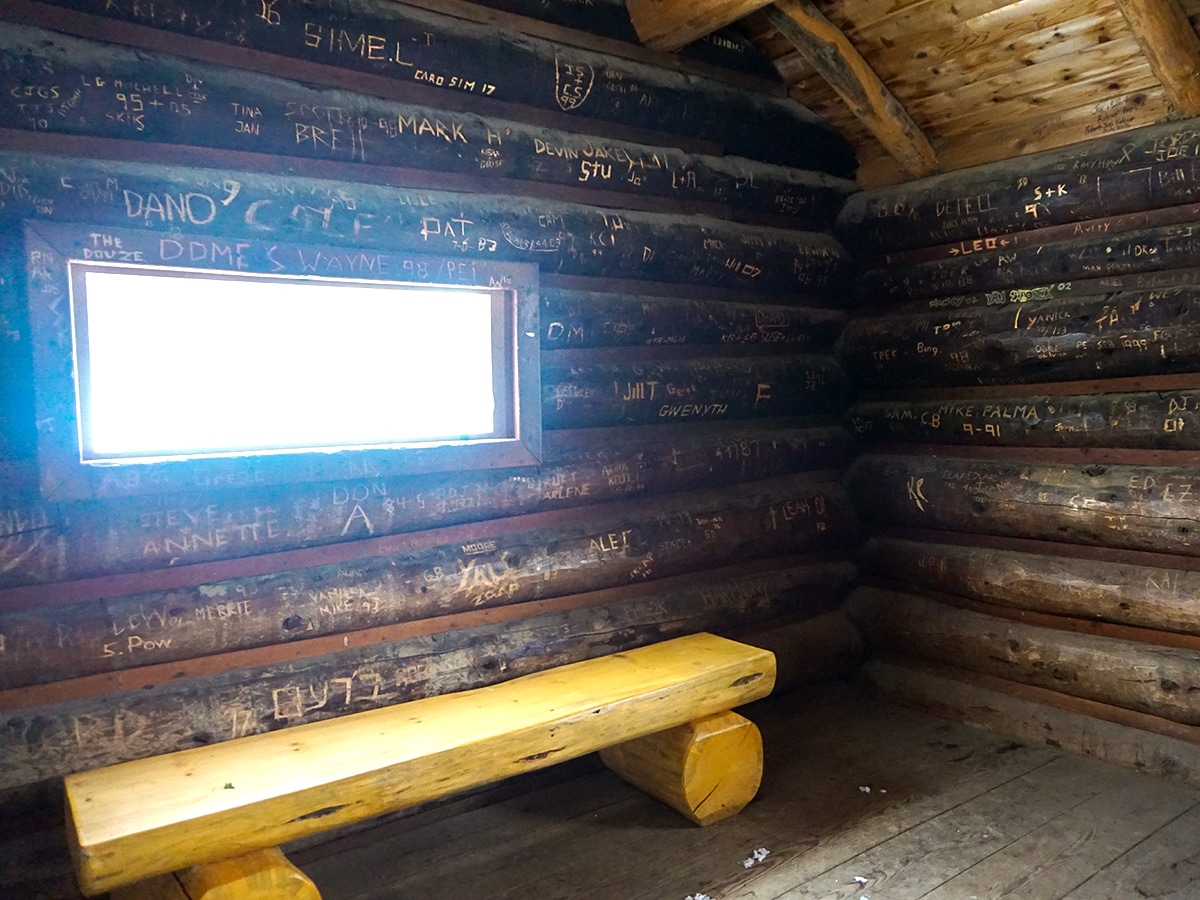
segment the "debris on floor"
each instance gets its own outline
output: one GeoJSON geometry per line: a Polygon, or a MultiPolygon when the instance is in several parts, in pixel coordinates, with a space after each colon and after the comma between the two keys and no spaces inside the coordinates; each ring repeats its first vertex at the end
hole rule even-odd
{"type": "Polygon", "coordinates": [[[771,852],[765,848],[759,848],[752,852],[751,856],[742,861],[742,865],[747,869],[751,868],[764,860],[771,852]]]}

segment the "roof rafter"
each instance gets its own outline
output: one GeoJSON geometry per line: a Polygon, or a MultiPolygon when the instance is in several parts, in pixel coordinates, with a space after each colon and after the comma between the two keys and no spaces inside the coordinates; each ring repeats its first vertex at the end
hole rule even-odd
{"type": "Polygon", "coordinates": [[[707,35],[769,4],[771,0],[671,0],[627,0],[626,5],[633,25],[643,45],[661,50],[672,51],[707,35]]]}
{"type": "Polygon", "coordinates": [[[1117,0],[1117,4],[1148,60],[1152,70],[1161,83],[1177,112],[1189,116],[1200,115],[1200,38],[1177,0],[1117,0]]]}
{"type": "Polygon", "coordinates": [[[894,96],[843,32],[825,17],[811,0],[779,0],[775,4],[764,9],[764,13],[781,35],[785,37],[846,103],[851,110],[910,175],[921,176],[934,172],[938,163],[936,151],[901,103],[894,96]]]}

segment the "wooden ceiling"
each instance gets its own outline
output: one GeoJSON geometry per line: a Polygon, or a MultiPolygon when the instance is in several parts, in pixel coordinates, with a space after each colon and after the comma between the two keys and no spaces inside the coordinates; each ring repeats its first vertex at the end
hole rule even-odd
{"type": "Polygon", "coordinates": [[[856,147],[861,164],[859,180],[865,187],[904,181],[924,171],[947,171],[1057,147],[1150,124],[1176,115],[1200,115],[1200,41],[1194,28],[1200,21],[1200,0],[782,0],[777,5],[731,0],[627,0],[632,20],[645,41],[661,47],[726,23],[724,16],[742,15],[738,25],[776,63],[794,98],[832,122],[856,147]],[[800,48],[788,17],[810,30],[809,46],[800,48]],[[673,7],[687,12],[675,13],[675,32],[666,26],[673,7]],[[658,18],[649,23],[639,7],[652,9],[658,18]],[[889,117],[888,101],[897,118],[882,125],[877,119],[889,117]],[[834,35],[816,33],[831,24],[834,35]]]}

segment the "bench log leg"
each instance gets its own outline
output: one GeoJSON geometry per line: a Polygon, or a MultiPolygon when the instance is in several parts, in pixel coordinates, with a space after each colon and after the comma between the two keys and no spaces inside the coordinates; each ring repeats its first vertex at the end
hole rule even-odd
{"type": "Polygon", "coordinates": [[[757,793],[762,777],[763,754],[761,734],[753,723],[734,712],[726,711],[603,750],[599,753],[605,765],[628,782],[669,805],[697,824],[705,826],[733,815],[743,809],[757,793]]]}
{"type": "Polygon", "coordinates": [[[280,849],[276,847],[252,852],[241,856],[192,867],[175,873],[146,880],[111,892],[111,900],[253,900],[320,900],[320,894],[312,881],[288,861],[280,849]]]}

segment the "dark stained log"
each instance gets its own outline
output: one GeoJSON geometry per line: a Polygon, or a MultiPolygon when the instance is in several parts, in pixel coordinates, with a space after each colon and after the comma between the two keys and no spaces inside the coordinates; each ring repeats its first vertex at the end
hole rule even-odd
{"type": "Polygon", "coordinates": [[[830,347],[845,325],[845,314],[835,310],[696,300],[640,295],[542,288],[541,339],[543,349],[567,349],[605,347],[711,345],[785,345],[789,351],[806,352],[830,347]]]}
{"type": "Polygon", "coordinates": [[[1066,693],[1187,724],[1200,726],[1200,651],[1147,644],[1031,625],[951,606],[911,594],[865,587],[857,589],[846,602],[845,610],[871,645],[937,662],[1066,693]]]}
{"type": "Polygon", "coordinates": [[[404,640],[290,663],[245,669],[207,678],[168,682],[152,688],[0,713],[0,790],[90,768],[230,739],[399,702],[493,683],[531,672],[703,630],[721,631],[831,603],[828,574],[815,571],[816,588],[796,590],[795,581],[769,574],[747,579],[743,574],[726,581],[716,572],[707,586],[676,589],[666,580],[648,590],[630,591],[631,599],[613,599],[604,605],[404,640]]]}
{"type": "MultiPolygon", "coordinates": [[[[741,92],[715,80],[654,67],[379,0],[362,0],[349,9],[334,0],[276,0],[265,11],[260,0],[185,5],[184,0],[163,0],[152,9],[140,4],[110,3],[103,16],[253,50],[375,75],[455,96],[468,95],[524,105],[561,114],[716,141],[736,155],[846,176],[853,174],[855,160],[844,139],[812,113],[790,100],[741,92]]],[[[91,13],[100,12],[87,0],[58,0],[53,5],[91,13]]],[[[287,61],[280,59],[278,70],[287,75],[287,61]]]]}
{"type": "Polygon", "coordinates": [[[1027,287],[981,291],[889,304],[888,314],[920,313],[929,310],[953,311],[1059,299],[1078,296],[1089,296],[1117,292],[1153,290],[1193,286],[1200,283],[1200,268],[1187,267],[1157,272],[1140,272],[1081,279],[1027,287]]]}
{"type": "Polygon", "coordinates": [[[977,723],[991,730],[1033,743],[1043,743],[1069,752],[1136,769],[1141,772],[1200,785],[1200,747],[1192,730],[1163,720],[1045,690],[905,658],[888,656],[872,658],[864,667],[864,678],[890,700],[923,709],[944,718],[977,723]]]}
{"type": "Polygon", "coordinates": [[[968,445],[1072,447],[1121,447],[1155,449],[1200,449],[1200,391],[1187,390],[1174,392],[1121,393],[1090,395],[1022,396],[1017,394],[999,398],[861,402],[847,413],[847,425],[852,434],[865,441],[968,445]]]}
{"type": "MultiPolygon", "coordinates": [[[[623,0],[591,0],[585,3],[562,3],[555,0],[470,0],[483,6],[578,30],[619,40],[635,42],[637,38],[623,0]]],[[[453,4],[437,2],[433,6],[452,11],[453,4]]]]}
{"type": "Polygon", "coordinates": [[[859,292],[871,302],[906,300],[1070,282],[1079,279],[1159,272],[1200,266],[1200,225],[1195,221],[1136,230],[1115,235],[1093,236],[1077,240],[1048,242],[985,252],[869,272],[860,279],[859,292]]]}
{"type": "Polygon", "coordinates": [[[866,649],[858,629],[841,610],[801,619],[758,623],[736,633],[735,639],[775,653],[777,669],[774,694],[822,680],[850,677],[860,668],[866,657],[866,649]]]}
{"type": "Polygon", "coordinates": [[[1200,367],[1200,287],[1191,286],[1054,299],[1036,303],[856,319],[849,324],[840,341],[840,357],[846,370],[854,372],[859,383],[867,387],[921,386],[947,384],[989,384],[1064,381],[1194,371],[1200,367]]]}
{"type": "MultiPolygon", "coordinates": [[[[543,270],[565,275],[622,277],[735,287],[747,291],[786,292],[788,303],[802,305],[805,293],[837,296],[846,274],[847,254],[834,239],[822,234],[743,226],[704,217],[679,217],[483,195],[470,196],[311,179],[112,162],[102,163],[0,153],[0,213],[6,222],[32,218],[84,221],[97,227],[181,230],[189,237],[214,238],[215,248],[203,240],[185,245],[183,261],[221,265],[237,236],[311,245],[315,242],[348,246],[346,258],[323,256],[307,260],[314,275],[370,274],[370,266],[388,265],[392,271],[410,271],[414,281],[428,281],[434,274],[404,258],[405,252],[465,257],[459,277],[469,280],[471,258],[514,260],[539,264],[543,270]]],[[[24,306],[18,291],[0,310],[24,306]]]]}
{"type": "Polygon", "coordinates": [[[1157,125],[1051,151],[853,195],[839,217],[839,229],[851,246],[865,251],[896,250],[986,238],[1012,232],[1184,204],[1200,199],[1200,171],[1194,164],[1200,153],[1200,122],[1190,120],[1157,125]]]}
{"type": "MultiPolygon", "coordinates": [[[[665,433],[621,437],[588,434],[579,439],[565,433],[547,435],[543,465],[536,473],[473,472],[421,477],[396,476],[384,470],[329,473],[343,480],[301,485],[271,486],[269,466],[236,483],[215,478],[186,483],[144,485],[147,496],[58,505],[58,525],[0,537],[0,585],[35,584],[89,576],[180,566],[380,537],[444,526],[759,480],[816,469],[842,468],[852,455],[852,441],[842,428],[693,427],[680,425],[665,433]]],[[[0,592],[0,606],[48,602],[46,596],[9,602],[0,592]]]]}
{"type": "Polygon", "coordinates": [[[691,155],[661,148],[531,126],[516,121],[391,102],[337,90],[311,88],[276,78],[65,37],[39,29],[8,25],[0,41],[0,127],[204,147],[473,176],[483,184],[500,179],[494,190],[511,190],[513,180],[589,188],[610,192],[725,204],[737,210],[788,216],[800,228],[827,229],[854,183],[843,180],[750,161],[691,155]],[[28,86],[30,68],[36,68],[38,85],[28,86]]]}
{"type": "Polygon", "coordinates": [[[812,485],[783,480],[731,490],[678,495],[656,503],[581,513],[554,527],[515,527],[504,535],[399,552],[365,555],[325,565],[281,569],[267,574],[61,606],[0,614],[4,651],[0,656],[0,689],[268,645],[607,588],[767,557],[844,545],[857,535],[855,514],[843,489],[834,483],[812,485]]]}
{"type": "Polygon", "coordinates": [[[766,90],[766,83],[775,83],[780,91],[786,92],[779,72],[770,58],[745,35],[734,26],[717,30],[681,48],[676,55],[685,59],[708,64],[730,72],[738,72],[764,81],[759,90],[766,90]]]}
{"type": "Polygon", "coordinates": [[[860,456],[846,477],[859,511],[881,523],[951,531],[1000,535],[1196,556],[1200,554],[1200,468],[1092,464],[1050,465],[1019,461],[1005,462],[966,459],[876,455],[860,456]]]}
{"type": "Polygon", "coordinates": [[[542,366],[543,422],[547,429],[651,424],[690,420],[745,419],[779,415],[792,416],[827,414],[842,408],[846,388],[844,375],[833,356],[759,357],[661,362],[564,365],[553,364],[542,366]]]}
{"type": "Polygon", "coordinates": [[[877,577],[1020,609],[1189,634],[1200,634],[1200,606],[1195,599],[1200,593],[1200,573],[1187,570],[978,547],[928,543],[878,536],[860,550],[861,566],[877,577]]]}
{"type": "Polygon", "coordinates": [[[24,491],[9,492],[0,485],[0,538],[54,528],[60,525],[58,511],[55,505],[43,502],[36,492],[24,491]]]}
{"type": "Polygon", "coordinates": [[[682,48],[678,53],[668,54],[646,48],[639,44],[623,0],[590,0],[586,3],[562,3],[555,0],[489,0],[481,4],[466,0],[409,0],[407,4],[509,30],[542,37],[614,56],[703,75],[750,90],[786,96],[786,90],[770,58],[741,33],[732,28],[722,29],[682,48]]]}
{"type": "Polygon", "coordinates": [[[885,253],[875,261],[881,267],[899,266],[996,250],[1043,245],[1053,242],[1067,241],[1087,236],[1110,235],[1160,226],[1193,222],[1200,218],[1200,203],[1188,203],[1183,205],[1152,209],[1058,225],[1047,225],[1028,231],[1009,232],[1001,236],[959,241],[949,244],[885,253]]]}
{"type": "MultiPolygon", "coordinates": [[[[290,642],[187,659],[149,664],[44,684],[31,685],[0,692],[0,708],[13,710],[144,689],[189,678],[204,678],[255,666],[268,666],[341,653],[350,648],[373,647],[419,637],[488,625],[497,628],[516,621],[542,615],[595,607],[654,594],[666,580],[672,590],[703,590],[715,581],[752,581],[759,576],[791,569],[835,565],[828,580],[821,581],[837,587],[851,582],[854,574],[853,566],[836,568],[837,554],[818,552],[741,563],[718,570],[703,570],[662,580],[638,581],[617,587],[514,604],[479,609],[348,632],[298,639],[290,642]]],[[[840,592],[819,606],[804,607],[807,615],[836,607],[840,592]]]]}

